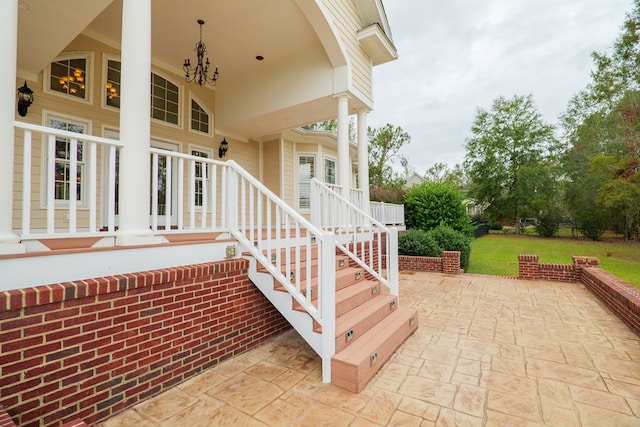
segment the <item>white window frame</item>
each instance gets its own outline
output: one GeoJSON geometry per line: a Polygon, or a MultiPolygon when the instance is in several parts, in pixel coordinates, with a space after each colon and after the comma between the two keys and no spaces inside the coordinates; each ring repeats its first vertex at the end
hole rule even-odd
{"type": "MultiPolygon", "coordinates": [[[[206,154],[208,156],[207,159],[213,159],[213,149],[195,145],[188,145],[188,151],[189,155],[195,155],[194,151],[206,154]]],[[[207,203],[206,210],[210,211],[212,206],[212,202],[208,196],[207,199],[207,203]]],[[[195,208],[196,211],[202,211],[202,205],[196,205],[195,208]]],[[[194,195],[194,203],[196,199],[195,194],[196,188],[189,189],[194,195]]],[[[202,177],[198,178],[196,175],[195,180],[197,184],[198,181],[202,181],[202,177]]],[[[209,178],[209,184],[211,181],[209,178]]]]}
{"type": "Polygon", "coordinates": [[[58,56],[48,64],[44,71],[43,84],[43,92],[49,94],[69,100],[69,99],[86,104],[93,104],[93,81],[94,75],[93,71],[94,63],[94,56],[93,52],[87,52],[79,51],[77,52],[66,52],[58,56]],[[85,95],[83,98],[51,89],[51,64],[54,62],[69,60],[73,60],[74,59],[83,59],[86,61],[85,78],[85,95]]]}
{"type": "MultiPolygon", "coordinates": [[[[42,116],[43,126],[50,127],[51,120],[55,120],[76,125],[83,126],[85,131],[83,135],[92,135],[92,123],[90,120],[49,111],[43,110],[42,116]]],[[[41,142],[41,162],[40,209],[47,209],[47,197],[48,179],[47,172],[48,150],[48,136],[43,134],[41,142]]],[[[88,209],[88,178],[92,165],[88,162],[89,156],[89,149],[84,142],[79,141],[78,144],[85,144],[83,147],[83,165],[84,169],[81,174],[81,194],[78,194],[77,207],[83,210],[88,209]]],[[[56,208],[63,208],[69,206],[69,200],[55,199],[54,202],[56,208]]]]}
{"type": "Polygon", "coordinates": [[[195,96],[190,92],[189,96],[188,107],[188,123],[187,127],[189,131],[195,134],[199,135],[203,135],[213,137],[214,121],[214,117],[211,111],[200,99],[195,96]],[[209,128],[207,133],[192,128],[192,119],[193,121],[192,112],[192,108],[191,106],[192,102],[196,102],[200,107],[209,117],[209,128]]]}
{"type": "Polygon", "coordinates": [[[150,120],[153,122],[180,129],[183,129],[183,97],[184,87],[176,82],[171,78],[164,74],[160,72],[152,70],[150,78],[150,115],[150,120]],[[159,119],[153,117],[153,74],[169,82],[178,88],[178,106],[177,110],[178,118],[178,123],[176,124],[159,119]]]}
{"type": "Polygon", "coordinates": [[[295,175],[296,195],[295,204],[298,211],[303,212],[310,212],[311,179],[317,176],[317,153],[303,153],[301,152],[296,154],[295,175]],[[303,182],[300,175],[301,171],[301,166],[300,161],[302,157],[308,157],[313,158],[313,171],[310,175],[308,182],[309,182],[309,207],[303,207],[300,205],[301,193],[301,185],[303,182]]]}
{"type": "Polygon", "coordinates": [[[333,185],[337,185],[337,159],[331,156],[324,156],[323,165],[323,181],[328,184],[333,185]],[[334,182],[332,183],[328,181],[327,173],[327,162],[333,162],[333,174],[334,182]]]}

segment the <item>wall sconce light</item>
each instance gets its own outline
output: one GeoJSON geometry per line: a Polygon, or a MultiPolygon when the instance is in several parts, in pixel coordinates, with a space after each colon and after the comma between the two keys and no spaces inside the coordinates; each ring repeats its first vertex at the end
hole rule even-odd
{"type": "Polygon", "coordinates": [[[27,85],[26,80],[23,86],[17,89],[18,97],[18,111],[19,115],[23,117],[27,115],[28,108],[32,104],[34,97],[33,92],[27,85]]]}
{"type": "Polygon", "coordinates": [[[219,154],[219,158],[221,158],[225,157],[226,154],[228,149],[228,145],[229,145],[225,138],[221,141],[218,153],[219,154]]]}

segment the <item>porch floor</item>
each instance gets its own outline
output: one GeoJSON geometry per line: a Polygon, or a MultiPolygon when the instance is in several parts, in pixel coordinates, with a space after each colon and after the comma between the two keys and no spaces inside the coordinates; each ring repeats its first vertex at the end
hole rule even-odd
{"type": "Polygon", "coordinates": [[[359,395],[321,382],[320,359],[293,330],[271,340],[260,347],[217,366],[159,396],[144,402],[99,425],[103,427],[132,426],[140,427],[157,426],[269,425],[332,426],[440,426],[457,425],[480,426],[599,426],[603,425],[640,426],[640,339],[580,284],[520,280],[478,275],[447,276],[434,273],[401,273],[400,278],[400,304],[420,309],[421,325],[359,395]]]}

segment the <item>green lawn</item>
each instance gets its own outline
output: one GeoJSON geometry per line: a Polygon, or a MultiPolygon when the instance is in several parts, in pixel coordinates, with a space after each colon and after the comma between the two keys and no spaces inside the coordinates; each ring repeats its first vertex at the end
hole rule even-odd
{"type": "Polygon", "coordinates": [[[466,271],[470,273],[518,276],[518,254],[535,254],[539,256],[540,262],[571,264],[571,257],[575,255],[582,256],[593,256],[598,257],[602,268],[633,285],[640,288],[640,245],[636,243],[608,242],[596,242],[585,239],[555,238],[549,239],[531,236],[519,236],[504,234],[491,234],[473,241],[469,266],[466,271]]]}

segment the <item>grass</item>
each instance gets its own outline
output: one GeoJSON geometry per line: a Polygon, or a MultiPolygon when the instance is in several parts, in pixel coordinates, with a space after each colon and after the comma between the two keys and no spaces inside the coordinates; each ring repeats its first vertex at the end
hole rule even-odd
{"type": "Polygon", "coordinates": [[[621,279],[635,286],[640,288],[640,245],[636,243],[626,243],[610,241],[596,242],[585,239],[555,238],[550,239],[531,236],[519,236],[504,234],[492,234],[473,240],[471,256],[467,272],[482,274],[518,276],[518,254],[534,254],[539,256],[539,262],[545,262],[571,264],[571,256],[594,256],[599,258],[601,267],[621,279]]]}

